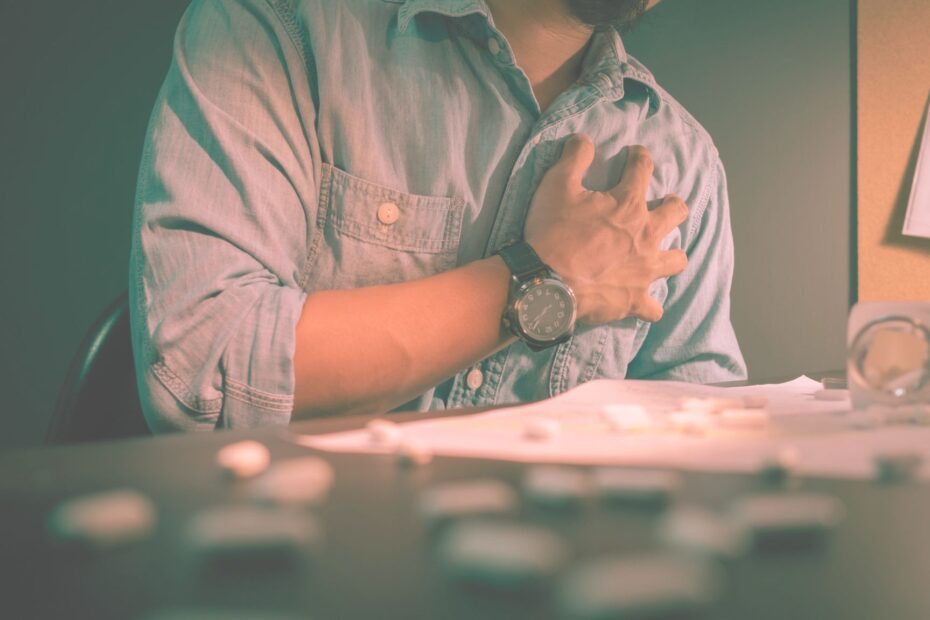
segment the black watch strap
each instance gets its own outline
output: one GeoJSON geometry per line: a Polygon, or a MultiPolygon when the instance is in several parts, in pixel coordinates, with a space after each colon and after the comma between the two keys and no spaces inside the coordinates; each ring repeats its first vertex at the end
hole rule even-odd
{"type": "Polygon", "coordinates": [[[525,241],[519,241],[511,245],[505,247],[498,251],[498,253],[510,270],[514,277],[519,281],[523,282],[535,276],[544,274],[549,270],[547,266],[540,258],[532,247],[525,241]]]}

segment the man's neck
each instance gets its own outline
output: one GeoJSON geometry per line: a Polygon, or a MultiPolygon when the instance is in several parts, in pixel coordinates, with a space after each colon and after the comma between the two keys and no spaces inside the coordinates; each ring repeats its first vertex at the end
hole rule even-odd
{"type": "Polygon", "coordinates": [[[503,33],[513,50],[517,64],[528,76],[541,110],[545,110],[558,95],[569,87],[580,75],[584,55],[593,31],[572,18],[563,0],[486,0],[497,28],[503,33]]]}

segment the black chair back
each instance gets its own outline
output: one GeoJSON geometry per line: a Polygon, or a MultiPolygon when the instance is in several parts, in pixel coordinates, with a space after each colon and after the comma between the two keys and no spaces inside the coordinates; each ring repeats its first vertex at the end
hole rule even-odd
{"type": "Polygon", "coordinates": [[[143,435],[149,434],[138,397],[131,343],[127,294],[123,293],[105,310],[89,330],[72,362],[60,393],[46,439],[49,444],[74,443],[143,435]]]}

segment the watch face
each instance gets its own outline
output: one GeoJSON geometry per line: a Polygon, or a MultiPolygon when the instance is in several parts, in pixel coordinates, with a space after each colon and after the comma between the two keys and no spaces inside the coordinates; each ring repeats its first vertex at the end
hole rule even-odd
{"type": "Polygon", "coordinates": [[[569,290],[560,282],[553,280],[543,280],[530,286],[517,303],[515,309],[523,332],[530,338],[544,342],[558,339],[571,329],[574,319],[574,300],[569,290]]]}

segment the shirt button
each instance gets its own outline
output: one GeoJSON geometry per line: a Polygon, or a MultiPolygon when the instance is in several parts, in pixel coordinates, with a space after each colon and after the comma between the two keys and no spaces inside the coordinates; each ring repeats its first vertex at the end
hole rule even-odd
{"type": "Polygon", "coordinates": [[[398,206],[392,202],[385,202],[380,205],[377,214],[378,220],[385,225],[392,225],[399,219],[400,213],[398,206]]]}
{"type": "Polygon", "coordinates": [[[483,383],[483,374],[479,367],[474,367],[468,374],[466,378],[466,383],[469,389],[474,391],[480,388],[483,383]]]}
{"type": "Polygon", "coordinates": [[[492,37],[488,39],[488,43],[487,44],[489,52],[494,56],[496,56],[501,52],[501,48],[500,44],[497,39],[492,37]]]}

